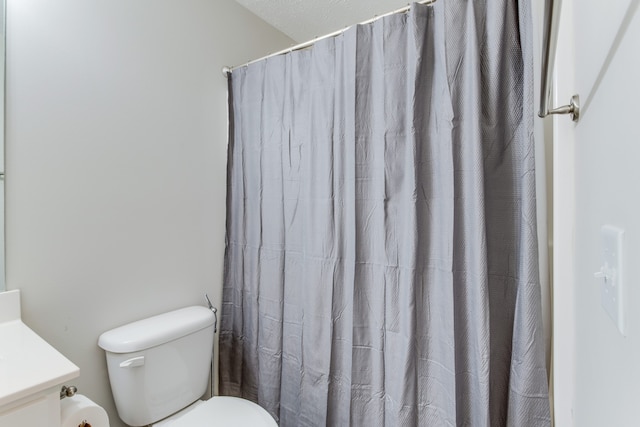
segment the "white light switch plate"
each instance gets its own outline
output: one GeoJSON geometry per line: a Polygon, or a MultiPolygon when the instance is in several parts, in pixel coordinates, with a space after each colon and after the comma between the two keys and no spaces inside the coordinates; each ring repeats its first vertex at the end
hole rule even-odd
{"type": "Polygon", "coordinates": [[[624,230],[610,225],[604,225],[601,230],[603,257],[603,265],[600,271],[595,275],[601,279],[601,304],[604,309],[617,326],[620,333],[625,336],[624,305],[623,256],[623,242],[624,230]]]}

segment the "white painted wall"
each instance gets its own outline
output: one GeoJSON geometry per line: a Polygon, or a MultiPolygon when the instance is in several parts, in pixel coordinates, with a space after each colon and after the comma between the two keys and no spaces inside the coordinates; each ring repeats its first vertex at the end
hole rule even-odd
{"type": "Polygon", "coordinates": [[[557,86],[559,102],[566,103],[573,92],[579,93],[584,107],[581,122],[574,127],[566,117],[557,119],[556,150],[563,155],[556,157],[555,185],[562,189],[573,188],[573,192],[562,193],[575,201],[575,212],[570,211],[572,200],[565,200],[561,206],[556,205],[556,240],[562,234],[570,248],[555,264],[556,268],[567,269],[566,281],[556,282],[556,332],[556,425],[560,427],[635,426],[640,422],[636,404],[640,395],[640,265],[640,164],[640,128],[638,124],[637,98],[640,94],[640,58],[637,53],[640,40],[640,15],[637,11],[638,0],[615,2],[579,1],[565,0],[561,27],[561,50],[557,86]],[[592,274],[602,265],[600,229],[605,223],[625,228],[625,270],[627,335],[623,337],[601,307],[599,283],[592,274]]]}
{"type": "MultiPolygon", "coordinates": [[[[553,313],[553,343],[552,386],[555,427],[573,427],[573,416],[575,379],[575,267],[575,177],[574,132],[575,126],[568,116],[553,116],[544,120],[552,122],[553,154],[553,313]]],[[[572,2],[567,0],[563,4],[560,36],[556,58],[556,70],[563,70],[556,73],[553,107],[566,105],[575,92],[573,31],[572,2]]]]}
{"type": "Polygon", "coordinates": [[[120,427],[109,388],[103,352],[96,345],[99,333],[127,322],[186,305],[202,304],[205,291],[219,305],[224,247],[226,176],[226,80],[220,72],[222,65],[235,65],[289,45],[292,41],[231,0],[8,0],[7,45],[6,205],[7,289],[22,289],[23,320],[82,369],[77,388],[107,409],[114,427],[120,427]]]}

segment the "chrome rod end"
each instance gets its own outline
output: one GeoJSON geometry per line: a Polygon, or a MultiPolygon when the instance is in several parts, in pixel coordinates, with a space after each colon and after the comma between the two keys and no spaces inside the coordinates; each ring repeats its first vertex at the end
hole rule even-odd
{"type": "Polygon", "coordinates": [[[569,114],[573,122],[578,122],[580,117],[580,104],[579,95],[576,94],[572,96],[569,104],[557,108],[551,109],[546,112],[542,111],[539,112],[539,117],[543,118],[550,114],[569,114]]]}

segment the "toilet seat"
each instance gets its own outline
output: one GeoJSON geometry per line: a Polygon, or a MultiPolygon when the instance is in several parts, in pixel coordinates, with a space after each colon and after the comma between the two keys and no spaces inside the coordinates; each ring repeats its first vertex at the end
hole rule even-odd
{"type": "Polygon", "coordinates": [[[216,396],[206,401],[200,402],[189,410],[183,413],[179,413],[160,423],[158,425],[169,427],[187,427],[200,426],[204,427],[208,426],[223,427],[277,427],[277,424],[267,411],[260,406],[248,400],[234,397],[222,396],[216,396]]]}

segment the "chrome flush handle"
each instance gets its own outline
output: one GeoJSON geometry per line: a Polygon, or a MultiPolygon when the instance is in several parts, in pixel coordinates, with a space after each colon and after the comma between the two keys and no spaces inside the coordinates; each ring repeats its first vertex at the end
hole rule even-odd
{"type": "Polygon", "coordinates": [[[207,294],[205,292],[205,298],[207,302],[209,309],[213,312],[214,316],[214,333],[218,332],[217,331],[217,308],[213,306],[207,294]]]}

